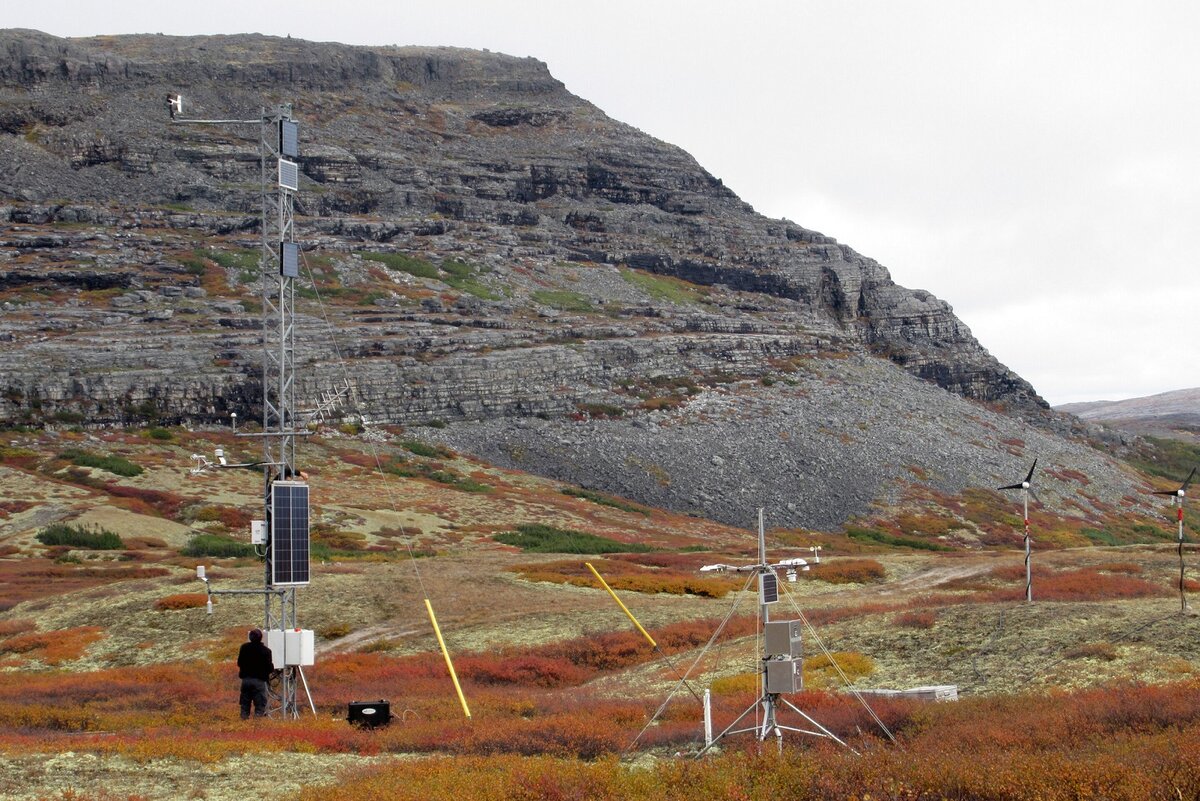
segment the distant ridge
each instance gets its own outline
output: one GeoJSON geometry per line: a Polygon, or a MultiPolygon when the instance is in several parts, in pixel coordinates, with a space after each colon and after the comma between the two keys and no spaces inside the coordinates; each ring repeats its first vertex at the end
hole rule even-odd
{"type": "Polygon", "coordinates": [[[1182,436],[1191,440],[1200,436],[1200,388],[1189,388],[1143,397],[1112,401],[1099,401],[1072,403],[1054,407],[1058,411],[1072,414],[1084,420],[1107,423],[1115,427],[1141,433],[1163,436],[1182,436]]]}

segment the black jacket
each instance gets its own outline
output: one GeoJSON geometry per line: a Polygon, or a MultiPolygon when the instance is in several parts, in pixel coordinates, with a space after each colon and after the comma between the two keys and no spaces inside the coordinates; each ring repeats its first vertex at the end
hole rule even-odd
{"type": "Polygon", "coordinates": [[[239,669],[239,678],[245,679],[250,678],[268,681],[273,668],[272,654],[270,649],[261,642],[246,642],[241,646],[237,660],[237,665],[239,669]]]}

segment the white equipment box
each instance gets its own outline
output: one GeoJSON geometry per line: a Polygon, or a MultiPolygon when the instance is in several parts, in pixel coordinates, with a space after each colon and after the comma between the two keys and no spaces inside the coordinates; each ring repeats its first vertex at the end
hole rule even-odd
{"type": "Polygon", "coordinates": [[[270,630],[266,632],[267,646],[271,649],[274,669],[281,669],[287,666],[312,666],[315,662],[315,640],[313,631],[305,629],[291,629],[287,630],[270,630]]]}

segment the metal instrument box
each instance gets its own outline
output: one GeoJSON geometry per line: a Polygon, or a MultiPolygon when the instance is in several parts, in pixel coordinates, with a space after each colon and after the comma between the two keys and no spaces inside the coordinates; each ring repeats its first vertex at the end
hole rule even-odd
{"type": "Polygon", "coordinates": [[[764,656],[786,656],[794,658],[803,658],[802,632],[803,624],[799,619],[789,621],[777,621],[767,622],[764,626],[764,656]]]}

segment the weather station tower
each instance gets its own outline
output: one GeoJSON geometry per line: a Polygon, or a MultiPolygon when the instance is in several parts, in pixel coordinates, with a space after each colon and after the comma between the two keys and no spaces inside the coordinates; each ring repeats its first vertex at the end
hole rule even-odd
{"type": "MultiPolygon", "coordinates": [[[[265,565],[262,589],[213,589],[202,564],[196,568],[209,596],[206,609],[212,614],[212,595],[261,595],[263,599],[263,627],[267,646],[271,649],[275,668],[269,690],[269,715],[298,718],[297,690],[302,686],[310,708],[316,713],[302,668],[314,664],[314,633],[299,626],[296,591],[310,582],[309,523],[309,486],[296,461],[297,439],[309,433],[298,423],[295,372],[295,280],[299,274],[300,249],[295,240],[294,199],[299,189],[299,127],[289,103],[262,109],[259,119],[190,119],[183,116],[183,98],[176,93],[167,97],[173,125],[252,126],[259,127],[261,222],[260,258],[262,315],[262,432],[237,432],[237,437],[261,439],[262,460],[231,465],[220,448],[214,461],[196,454],[193,474],[218,469],[263,469],[263,520],[252,523],[251,541],[265,565]]],[[[232,417],[236,431],[236,412],[232,417]]]]}
{"type": "Polygon", "coordinates": [[[760,662],[759,697],[717,736],[712,736],[711,702],[709,692],[705,690],[704,709],[704,748],[699,752],[702,756],[728,735],[753,732],[760,743],[774,735],[778,750],[782,753],[784,731],[830,739],[851,751],[857,753],[831,731],[783,696],[803,690],[802,620],[771,620],[770,607],[780,601],[778,569],[785,569],[788,581],[795,582],[797,570],[808,570],[807,561],[798,558],[769,563],[766,552],[763,510],[758,509],[758,563],[739,566],[721,564],[707,565],[701,568],[702,572],[736,572],[757,574],[763,649],[760,662]],[[810,728],[785,725],[778,720],[778,713],[784,707],[799,715],[810,728]],[[738,727],[752,712],[756,714],[754,725],[738,727]]]}

